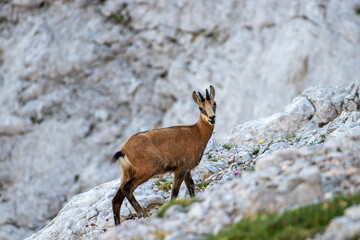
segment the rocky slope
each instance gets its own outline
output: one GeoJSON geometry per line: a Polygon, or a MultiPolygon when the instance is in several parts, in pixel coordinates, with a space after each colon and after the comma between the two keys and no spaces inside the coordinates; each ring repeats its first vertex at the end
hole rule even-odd
{"type": "MultiPolygon", "coordinates": [[[[228,136],[229,129],[246,120],[267,116],[277,111],[307,87],[317,85],[347,85],[359,76],[360,50],[360,25],[358,0],[338,1],[235,0],[229,1],[132,1],[122,0],[92,1],[6,0],[0,2],[0,211],[0,239],[22,239],[48,223],[72,196],[105,182],[118,178],[119,167],[107,165],[108,160],[128,136],[136,132],[156,127],[196,122],[197,110],[190,97],[192,90],[202,90],[211,83],[217,88],[218,118],[215,136],[228,136]]],[[[227,165],[218,160],[209,167],[212,172],[219,168],[224,169],[227,165]]],[[[202,171],[198,177],[208,175],[207,171],[202,171]]]]}
{"type": "MultiPolygon", "coordinates": [[[[233,133],[226,141],[219,143],[213,140],[208,146],[201,163],[194,171],[196,183],[209,183],[205,191],[196,195],[199,201],[187,207],[175,205],[167,210],[163,218],[158,218],[153,214],[150,219],[141,219],[125,220],[133,216],[134,212],[127,202],[122,210],[123,223],[120,227],[114,228],[111,210],[111,199],[115,193],[119,182],[115,181],[103,184],[85,193],[75,196],[60,212],[58,216],[41,231],[28,239],[90,239],[101,236],[102,239],[157,239],[162,236],[166,239],[199,239],[210,233],[214,233],[240,219],[246,213],[262,211],[269,212],[294,207],[327,199],[339,193],[351,194],[360,190],[360,113],[359,82],[347,88],[318,87],[309,89],[296,98],[287,106],[285,111],[263,119],[247,122],[233,129],[233,133]]],[[[137,189],[135,195],[143,206],[153,213],[156,212],[156,208],[169,198],[169,193],[159,189],[154,178],[137,189]]],[[[337,220],[331,223],[327,232],[318,238],[331,240],[335,233],[342,240],[354,233],[360,217],[359,213],[354,206],[354,211],[348,210],[344,216],[345,220],[337,220]],[[352,232],[345,229],[354,229],[352,232]]],[[[183,185],[182,196],[186,192],[183,185]]],[[[169,175],[164,179],[170,179],[169,175]]]]}

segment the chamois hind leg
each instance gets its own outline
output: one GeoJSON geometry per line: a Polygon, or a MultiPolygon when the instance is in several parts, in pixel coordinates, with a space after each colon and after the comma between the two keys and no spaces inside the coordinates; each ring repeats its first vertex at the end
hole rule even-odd
{"type": "Polygon", "coordinates": [[[130,169],[126,169],[125,167],[122,167],[121,181],[120,186],[116,194],[112,200],[113,211],[113,215],[115,224],[115,226],[120,224],[120,214],[121,206],[125,197],[125,195],[123,191],[122,190],[122,186],[133,179],[132,177],[132,173],[130,169]]]}
{"type": "Polygon", "coordinates": [[[186,174],[186,172],[184,171],[175,171],[174,176],[173,185],[172,187],[171,200],[176,199],[178,195],[180,187],[183,181],[186,174]]]}
{"type": "Polygon", "coordinates": [[[186,186],[189,192],[190,197],[194,197],[195,195],[195,185],[193,180],[191,176],[191,172],[190,170],[186,173],[185,177],[184,181],[185,181],[186,186]]]}
{"type": "Polygon", "coordinates": [[[123,190],[124,185],[131,183],[134,179],[133,174],[134,176],[134,171],[126,165],[125,165],[121,167],[121,177],[120,186],[116,194],[112,200],[113,211],[113,215],[115,224],[115,226],[120,224],[120,218],[121,208],[123,201],[125,197],[123,190]]]}
{"type": "Polygon", "coordinates": [[[115,225],[115,226],[120,224],[120,212],[121,206],[125,197],[125,196],[120,187],[119,188],[116,194],[112,200],[113,212],[114,219],[115,225]]]}
{"type": "Polygon", "coordinates": [[[147,181],[151,176],[150,174],[138,175],[135,174],[134,178],[130,181],[123,185],[121,188],[125,196],[128,200],[137,213],[138,217],[149,217],[149,216],[146,211],[142,208],[135,198],[133,194],[134,190],[142,183],[147,181]]]}

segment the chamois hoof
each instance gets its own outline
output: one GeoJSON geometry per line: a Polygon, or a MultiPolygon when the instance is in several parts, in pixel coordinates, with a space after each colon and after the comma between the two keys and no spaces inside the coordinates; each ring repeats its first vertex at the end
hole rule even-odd
{"type": "Polygon", "coordinates": [[[145,212],[143,212],[139,214],[138,215],[139,218],[148,218],[151,216],[149,214],[144,211],[145,212]]]}

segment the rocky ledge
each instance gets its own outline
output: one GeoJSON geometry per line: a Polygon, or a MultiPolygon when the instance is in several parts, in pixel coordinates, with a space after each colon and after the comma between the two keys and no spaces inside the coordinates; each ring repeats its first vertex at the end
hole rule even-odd
{"type": "MultiPolygon", "coordinates": [[[[207,234],[216,233],[223,228],[239,220],[244,214],[258,212],[269,212],[296,207],[328,199],[339,193],[350,194],[360,190],[360,117],[359,82],[347,88],[317,87],[308,89],[300,95],[282,112],[263,119],[247,122],[235,128],[229,138],[218,142],[214,139],[209,143],[200,165],[193,172],[194,178],[198,185],[197,201],[188,206],[173,205],[165,213],[162,219],[153,214],[149,219],[137,219],[131,206],[125,201],[121,211],[123,224],[119,227],[113,228],[111,201],[119,184],[118,180],[103,184],[85,193],[75,196],[45,228],[27,239],[92,239],[97,238],[113,240],[118,239],[160,239],[199,239],[204,238],[207,234]]],[[[169,183],[171,174],[150,180],[135,191],[135,195],[142,206],[152,213],[157,212],[158,207],[169,199],[169,183]]],[[[359,205],[347,209],[345,216],[332,220],[325,233],[315,236],[319,239],[345,239],[358,230],[360,216],[359,205]]],[[[181,196],[186,195],[186,190],[182,185],[181,196]]]]}

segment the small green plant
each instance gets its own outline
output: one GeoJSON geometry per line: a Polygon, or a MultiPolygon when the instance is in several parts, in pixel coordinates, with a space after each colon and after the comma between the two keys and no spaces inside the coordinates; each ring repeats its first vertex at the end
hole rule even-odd
{"type": "Polygon", "coordinates": [[[172,183],[171,181],[168,181],[166,182],[159,187],[159,189],[167,192],[168,191],[171,189],[172,183]]]}
{"type": "Polygon", "coordinates": [[[33,226],[29,228],[31,231],[36,231],[37,229],[37,227],[33,226]]]}
{"type": "MultiPolygon", "coordinates": [[[[130,24],[132,19],[130,14],[127,8],[127,4],[125,2],[118,11],[114,13],[107,17],[108,20],[116,24],[120,24],[126,27],[131,28],[130,24]]],[[[99,8],[96,12],[101,15],[105,17],[101,10],[99,8]]]]}
{"type": "Polygon", "coordinates": [[[257,155],[259,153],[260,149],[254,149],[252,153],[252,155],[257,155]]]}
{"type": "Polygon", "coordinates": [[[269,147],[274,143],[273,140],[271,142],[267,144],[267,147],[269,147]]]}
{"type": "Polygon", "coordinates": [[[309,146],[313,146],[315,144],[315,140],[314,140],[310,142],[309,145],[309,146]]]}
{"type": "Polygon", "coordinates": [[[39,119],[33,116],[31,116],[30,119],[33,125],[34,124],[38,124],[42,123],[44,119],[43,118],[39,119]]]}
{"type": "Polygon", "coordinates": [[[295,140],[296,142],[300,142],[301,138],[299,137],[298,136],[295,140]]]}
{"type": "Polygon", "coordinates": [[[32,123],[32,124],[36,124],[37,121],[35,117],[31,116],[30,119],[32,123]]]}
{"type": "Polygon", "coordinates": [[[319,139],[318,143],[323,143],[325,140],[325,136],[326,138],[325,134],[321,134],[320,137],[320,141],[319,139]]]}
{"type": "Polygon", "coordinates": [[[170,190],[171,189],[172,181],[164,179],[165,178],[158,178],[160,179],[156,180],[154,184],[158,186],[160,190],[166,191],[166,192],[170,190]]]}
{"type": "Polygon", "coordinates": [[[330,122],[319,122],[318,125],[319,128],[321,128],[328,124],[330,122]]]}
{"type": "Polygon", "coordinates": [[[160,178],[155,181],[155,185],[159,186],[163,183],[167,181],[167,180],[163,178],[160,178]]]}
{"type": "Polygon", "coordinates": [[[208,159],[212,159],[212,155],[210,153],[208,156],[208,159]]]}
{"type": "Polygon", "coordinates": [[[289,141],[290,140],[295,138],[296,136],[297,135],[293,135],[289,136],[285,139],[289,141]]]}
{"type": "Polygon", "coordinates": [[[216,159],[211,159],[208,161],[217,162],[219,161],[216,159]]]}
{"type": "Polygon", "coordinates": [[[248,170],[250,172],[254,172],[255,171],[255,167],[254,166],[250,166],[248,170]]]}
{"type": "Polygon", "coordinates": [[[79,178],[80,180],[80,175],[79,174],[75,174],[74,177],[74,182],[78,182],[79,178]]]}
{"type": "Polygon", "coordinates": [[[360,5],[356,5],[354,9],[356,15],[360,15],[360,5]]]}
{"type": "Polygon", "coordinates": [[[225,149],[229,150],[233,147],[227,144],[223,144],[222,147],[225,149]]]}
{"type": "Polygon", "coordinates": [[[307,118],[307,120],[312,120],[313,116],[314,115],[309,115],[307,118]]]}
{"type": "Polygon", "coordinates": [[[195,198],[181,198],[183,199],[179,199],[171,200],[164,204],[158,212],[157,215],[157,217],[162,218],[167,210],[169,208],[174,205],[180,205],[184,207],[188,206],[193,203],[199,201],[195,198]]]}
{"type": "Polygon", "coordinates": [[[196,185],[201,189],[205,188],[212,182],[209,180],[207,181],[201,182],[196,185]]]}
{"type": "Polygon", "coordinates": [[[128,16],[124,15],[123,15],[120,13],[116,14],[113,14],[108,17],[109,20],[115,23],[127,25],[130,21],[130,18],[128,16]]]}
{"type": "Polygon", "coordinates": [[[312,238],[317,233],[322,232],[333,218],[343,215],[346,208],[360,203],[360,191],[354,195],[348,196],[340,195],[329,201],[309,205],[295,209],[285,211],[281,213],[279,212],[264,214],[265,213],[251,214],[245,216],[238,222],[222,230],[216,235],[212,235],[208,236],[208,240],[224,239],[251,240],[263,239],[282,240],[288,239],[293,240],[312,238]]]}

